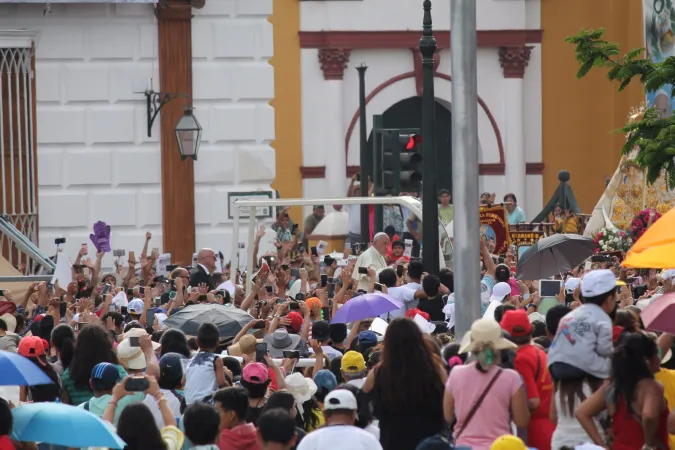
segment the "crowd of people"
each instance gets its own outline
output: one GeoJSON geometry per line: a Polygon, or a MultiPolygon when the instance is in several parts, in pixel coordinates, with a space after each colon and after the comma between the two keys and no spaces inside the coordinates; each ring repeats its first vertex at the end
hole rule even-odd
{"type": "MultiPolygon", "coordinates": [[[[255,450],[260,449],[346,449],[422,450],[463,447],[479,450],[569,449],[584,445],[623,450],[665,449],[675,441],[675,373],[669,367],[673,335],[646,333],[640,319],[640,309],[675,289],[675,271],[634,273],[611,261],[590,269],[586,264],[558,277],[562,290],[555,297],[539,295],[537,280],[516,281],[509,265],[499,263],[482,239],[481,317],[459,342],[454,337],[454,279],[451,269],[427,275],[420,259],[406,253],[401,241],[384,232],[375,233],[367,247],[346,246],[339,260],[308,249],[307,237],[322,219],[323,207],[316,206],[301,233],[284,210],[273,225],[278,237],[277,251],[257,257],[264,226],[256,232],[255,263],[236,275],[240,284],[229,283],[231,267],[212,249],[200,249],[194,266],[172,266],[168,277],[157,275],[157,253],[147,251],[152,237],[148,232],[139,261],[130,256],[128,265],[108,274],[101,271],[102,252],[92,264],[76,255],[70,284],[34,283],[22,298],[14,298],[10,290],[0,290],[0,350],[25,356],[53,382],[26,386],[0,386],[0,449],[60,449],[49,442],[14,440],[13,412],[26,404],[61,402],[87,411],[108,424],[129,449],[255,450]],[[392,298],[396,307],[350,320],[338,320],[341,308],[365,295],[392,298]],[[236,333],[225,333],[219,321],[205,320],[196,327],[182,316],[201,305],[211,305],[243,320],[236,333]],[[626,280],[643,277],[648,290],[636,299],[626,280]],[[252,290],[244,291],[245,277],[252,276],[252,290]]],[[[452,221],[450,193],[439,193],[444,220],[452,221]]],[[[508,216],[521,216],[514,206],[508,216]]]]}

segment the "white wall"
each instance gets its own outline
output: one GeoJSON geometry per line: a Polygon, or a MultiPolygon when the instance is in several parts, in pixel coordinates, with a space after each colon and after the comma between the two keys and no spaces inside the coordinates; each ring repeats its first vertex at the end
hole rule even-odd
{"type": "MultiPolygon", "coordinates": [[[[310,1],[301,3],[301,29],[308,31],[333,30],[413,30],[421,29],[423,15],[422,0],[411,1],[407,0],[366,0],[349,2],[339,1],[310,1]]],[[[531,3],[537,3],[541,0],[477,0],[477,30],[504,29],[521,29],[533,23],[531,3]]],[[[450,1],[432,1],[432,14],[433,26],[440,30],[450,30],[450,1]]]]}
{"type": "MultiPolygon", "coordinates": [[[[44,5],[4,4],[0,6],[0,29],[25,28],[42,32],[36,55],[40,248],[48,254],[54,252],[53,238],[64,236],[69,240],[65,250],[72,254],[88,236],[95,221],[102,220],[112,226],[112,247],[140,250],[146,229],[153,232],[153,246],[161,247],[162,218],[160,174],[159,119],[154,123],[152,139],[147,137],[145,97],[137,92],[146,89],[150,77],[154,77],[154,89],[159,90],[157,67],[157,30],[153,6],[134,4],[51,4],[51,14],[43,15],[44,5]]],[[[206,9],[194,11],[193,36],[193,89],[197,116],[204,129],[199,161],[195,164],[197,245],[221,249],[227,257],[231,248],[227,210],[227,192],[267,189],[275,174],[274,151],[268,146],[274,136],[274,110],[267,104],[274,94],[273,68],[267,63],[273,52],[272,25],[266,20],[272,12],[272,0],[208,1],[206,9]]]]}
{"type": "MultiPolygon", "coordinates": [[[[204,129],[199,159],[195,164],[195,198],[196,242],[197,248],[208,247],[221,250],[228,260],[232,245],[231,221],[228,217],[228,192],[266,190],[275,177],[275,152],[269,145],[274,138],[274,109],[268,103],[274,96],[274,70],[269,61],[273,54],[273,25],[266,20],[272,13],[272,0],[239,0],[233,1],[209,0],[203,9],[195,11],[192,27],[193,41],[193,92],[197,113],[204,129]]],[[[247,232],[241,231],[238,242],[246,242],[247,232]]]]}

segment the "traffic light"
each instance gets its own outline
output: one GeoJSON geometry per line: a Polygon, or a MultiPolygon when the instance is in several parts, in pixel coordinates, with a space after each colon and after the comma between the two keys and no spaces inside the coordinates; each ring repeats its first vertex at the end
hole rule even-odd
{"type": "Polygon", "coordinates": [[[394,129],[392,130],[382,130],[382,180],[383,194],[400,195],[400,192],[417,192],[421,189],[422,172],[421,135],[404,132],[394,129]]]}

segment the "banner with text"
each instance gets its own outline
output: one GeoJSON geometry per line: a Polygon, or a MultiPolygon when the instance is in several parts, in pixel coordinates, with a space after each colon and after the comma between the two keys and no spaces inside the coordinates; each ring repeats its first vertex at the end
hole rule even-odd
{"type": "Polygon", "coordinates": [[[489,251],[493,254],[502,255],[506,253],[510,244],[509,227],[507,220],[506,208],[499,206],[480,209],[480,230],[481,238],[485,237],[489,251]]]}
{"type": "MultiPolygon", "coordinates": [[[[643,0],[643,10],[644,20],[646,57],[653,62],[663,62],[667,57],[675,56],[675,6],[672,0],[643,0]]],[[[673,85],[663,85],[654,92],[646,92],[647,106],[656,108],[661,111],[662,117],[670,117],[675,107],[675,102],[671,101],[673,85]]]]}
{"type": "Polygon", "coordinates": [[[539,231],[511,231],[510,235],[512,243],[516,248],[516,257],[519,258],[522,253],[528,248],[533,245],[543,236],[543,232],[539,231]]]}

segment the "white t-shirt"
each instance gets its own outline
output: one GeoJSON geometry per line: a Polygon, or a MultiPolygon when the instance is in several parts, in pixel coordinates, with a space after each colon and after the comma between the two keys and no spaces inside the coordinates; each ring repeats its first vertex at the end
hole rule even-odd
{"type": "Polygon", "coordinates": [[[355,204],[347,205],[347,210],[349,217],[349,224],[348,229],[349,233],[356,234],[360,234],[361,230],[360,211],[361,205],[355,204]]]}
{"type": "Polygon", "coordinates": [[[377,439],[370,433],[354,426],[344,425],[337,425],[335,426],[326,426],[316,430],[306,435],[298,445],[297,450],[323,450],[327,449],[334,450],[382,450],[382,447],[377,439]]]}
{"type": "Polygon", "coordinates": [[[396,310],[381,314],[380,317],[384,320],[392,319],[398,317],[403,317],[408,310],[417,306],[417,303],[414,298],[415,290],[411,289],[406,286],[400,286],[398,287],[394,287],[388,288],[388,294],[395,299],[401,302],[402,307],[396,310]]]}
{"type": "Polygon", "coordinates": [[[365,378],[361,378],[348,381],[347,384],[353,385],[359,388],[360,389],[362,389],[364,384],[365,384],[366,378],[364,377],[365,378]]]}
{"type": "MultiPolygon", "coordinates": [[[[553,393],[557,415],[557,424],[552,436],[551,449],[558,449],[564,446],[573,447],[592,441],[574,416],[569,414],[567,400],[561,404],[559,392],[553,393]]],[[[585,382],[582,387],[582,392],[586,398],[590,397],[592,393],[590,386],[585,382]]],[[[576,396],[572,410],[574,411],[581,403],[580,399],[576,396]]],[[[598,431],[603,429],[597,420],[594,419],[598,431]]]]}
{"type": "MultiPolygon", "coordinates": [[[[148,407],[154,418],[157,426],[160,430],[166,426],[163,419],[158,403],[153,396],[147,394],[143,401],[144,404],[148,407]]],[[[170,390],[160,389],[167,401],[167,405],[177,419],[181,417],[180,406],[180,401],[170,390]]]]}

